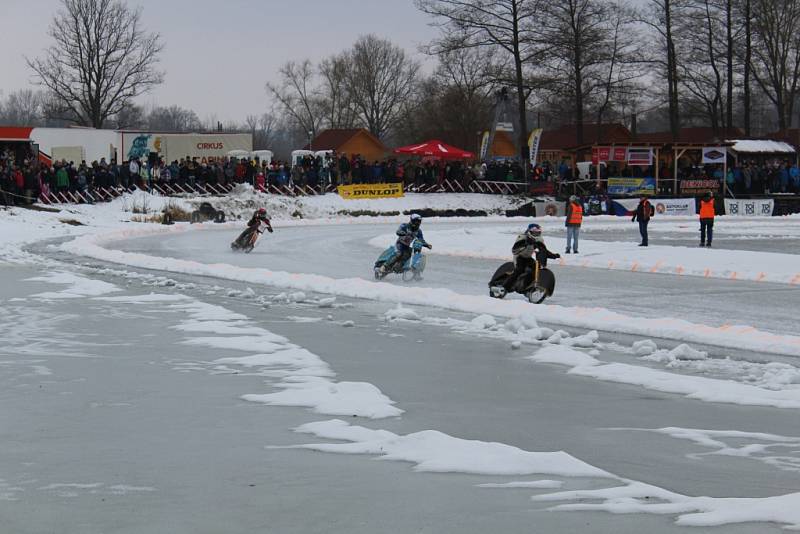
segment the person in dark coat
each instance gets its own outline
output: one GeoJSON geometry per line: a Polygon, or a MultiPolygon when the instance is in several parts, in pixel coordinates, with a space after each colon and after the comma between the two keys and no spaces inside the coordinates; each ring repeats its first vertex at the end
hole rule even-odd
{"type": "Polygon", "coordinates": [[[639,229],[642,240],[639,246],[648,246],[648,225],[651,218],[655,212],[654,208],[645,195],[641,195],[639,203],[633,215],[632,222],[639,221],[639,229]]]}

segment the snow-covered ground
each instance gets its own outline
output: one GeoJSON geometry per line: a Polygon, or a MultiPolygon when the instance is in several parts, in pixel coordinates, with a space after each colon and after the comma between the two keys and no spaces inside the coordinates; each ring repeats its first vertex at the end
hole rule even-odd
{"type": "MultiPolygon", "coordinates": [[[[654,219],[649,249],[635,247],[636,233],[626,218],[588,217],[579,253],[552,264],[558,280],[555,297],[538,307],[516,297],[500,301],[487,297],[485,283],[528,218],[427,219],[426,238],[435,245],[422,283],[371,280],[370,264],[403,216],[348,218],[342,210],[388,213],[419,209],[474,209],[498,215],[517,200],[475,195],[417,195],[356,205],[331,196],[286,200],[243,191],[218,207],[235,216],[267,204],[277,227],[250,255],[232,254],[227,245],[242,223],[165,226],[135,222],[134,205],[158,211],[171,200],[141,194],[98,206],[68,206],[59,211],[0,210],[0,315],[0,380],[7,428],[16,428],[15,446],[0,454],[0,511],[17,531],[34,515],[34,531],[52,530],[58,524],[100,533],[123,517],[124,532],[138,532],[169,523],[174,532],[258,530],[264,509],[281,532],[380,532],[391,515],[395,531],[520,531],[530,527],[530,510],[572,512],[537,514],[535,522],[542,532],[593,531],[705,532],[707,525],[727,525],[726,532],[768,532],[775,525],[800,529],[796,416],[800,403],[800,337],[797,332],[800,218],[718,218],[714,250],[694,248],[696,221],[690,218],[654,219]],[[362,461],[360,454],[408,463],[413,469],[362,461]],[[146,506],[153,510],[151,523],[129,512],[146,506]],[[98,495],[109,502],[105,511],[95,505],[98,495]]],[[[564,229],[562,219],[539,218],[552,249],[562,251],[564,229]]],[[[182,199],[179,206],[189,209],[204,199],[182,199]]]]}

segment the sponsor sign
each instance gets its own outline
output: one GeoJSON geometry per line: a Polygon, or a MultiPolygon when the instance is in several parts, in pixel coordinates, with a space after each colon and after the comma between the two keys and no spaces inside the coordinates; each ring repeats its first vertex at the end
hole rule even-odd
{"type": "Polygon", "coordinates": [[[684,215],[693,216],[697,214],[696,202],[696,198],[672,198],[665,199],[657,198],[651,200],[657,215],[684,215]]]}
{"type": "Polygon", "coordinates": [[[362,184],[342,185],[338,186],[337,191],[340,197],[344,199],[382,198],[399,197],[404,196],[403,184],[399,183],[383,183],[379,184],[362,184]]]}
{"type": "Polygon", "coordinates": [[[653,157],[653,152],[652,148],[629,148],[627,151],[627,161],[628,165],[645,166],[652,165],[653,157]]]}
{"type": "Polygon", "coordinates": [[[656,188],[656,182],[654,177],[637,178],[613,177],[608,179],[608,188],[607,190],[609,195],[654,195],[656,188]]]}
{"type": "Polygon", "coordinates": [[[612,161],[626,161],[627,157],[627,147],[614,147],[612,155],[612,161]]]}
{"type": "Polygon", "coordinates": [[[531,165],[535,165],[537,159],[540,141],[543,130],[544,129],[538,128],[532,130],[528,140],[529,150],[529,157],[531,165]]]}
{"type": "MultiPolygon", "coordinates": [[[[696,209],[696,199],[692,198],[652,198],[648,200],[654,208],[656,215],[677,216],[695,216],[697,212],[696,209]]],[[[612,201],[612,213],[619,216],[628,216],[632,215],[639,203],[639,199],[616,199],[612,201]]]]}
{"type": "Polygon", "coordinates": [[[484,131],[481,141],[480,152],[480,158],[483,162],[487,159],[489,146],[489,142],[490,132],[488,131],[484,131]]]}
{"type": "Polygon", "coordinates": [[[595,166],[601,161],[609,161],[611,154],[611,147],[592,147],[592,162],[595,166]]]}
{"type": "Polygon", "coordinates": [[[774,199],[726,199],[724,201],[726,214],[734,216],[772,216],[774,208],[774,199]]]}
{"type": "Polygon", "coordinates": [[[723,147],[702,147],[702,164],[713,164],[715,163],[720,164],[724,163],[726,155],[726,149],[723,147]]]}
{"type": "Polygon", "coordinates": [[[700,195],[710,191],[711,192],[716,193],[720,191],[721,181],[718,179],[685,179],[680,181],[680,188],[681,194],[688,195],[700,195]]]}

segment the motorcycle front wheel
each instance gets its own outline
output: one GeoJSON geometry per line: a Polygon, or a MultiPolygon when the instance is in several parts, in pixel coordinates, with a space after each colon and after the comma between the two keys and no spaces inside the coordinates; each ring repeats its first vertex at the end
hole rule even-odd
{"type": "Polygon", "coordinates": [[[547,292],[543,288],[537,287],[527,292],[526,296],[531,303],[536,304],[542,303],[547,297],[547,292]]]}

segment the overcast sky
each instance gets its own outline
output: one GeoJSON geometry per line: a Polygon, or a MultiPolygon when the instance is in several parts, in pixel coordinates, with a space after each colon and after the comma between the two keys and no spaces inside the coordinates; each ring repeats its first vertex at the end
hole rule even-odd
{"type": "MultiPolygon", "coordinates": [[[[430,18],[416,9],[410,0],[132,0],[128,4],[142,6],[147,29],[161,34],[165,45],[160,68],[166,71],[166,82],[140,100],[142,104],[177,105],[195,110],[202,120],[215,113],[219,120],[243,120],[247,114],[259,114],[267,109],[268,101],[264,88],[265,82],[276,79],[276,71],[286,60],[310,58],[316,60],[349,47],[360,34],[373,33],[389,39],[423,60],[416,48],[436,35],[436,29],[429,27],[430,18]]],[[[52,17],[61,4],[60,0],[0,0],[0,89],[5,93],[31,86],[31,74],[23,56],[36,56],[48,45],[47,28],[52,17]]]]}

